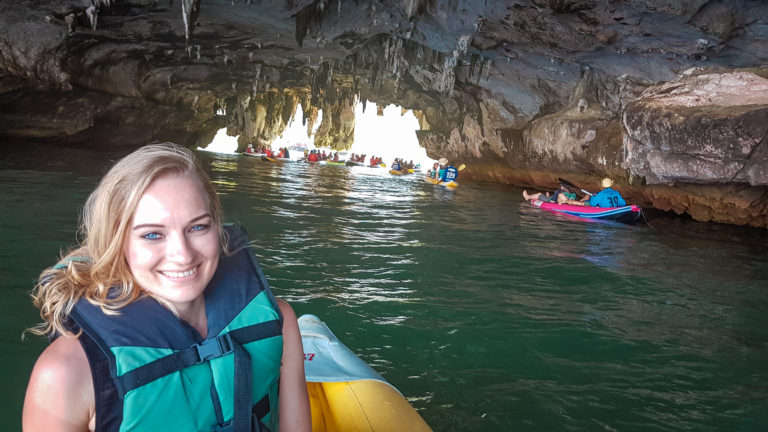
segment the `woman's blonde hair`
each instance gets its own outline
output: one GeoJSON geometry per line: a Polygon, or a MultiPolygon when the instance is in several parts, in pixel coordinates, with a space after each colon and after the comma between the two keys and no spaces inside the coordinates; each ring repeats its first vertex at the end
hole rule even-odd
{"type": "Polygon", "coordinates": [[[42,272],[32,296],[44,322],[29,330],[36,334],[69,334],[66,324],[67,317],[79,299],[84,298],[109,313],[137,299],[144,294],[135,283],[124,253],[123,247],[134,213],[143,194],[153,181],[166,174],[177,174],[198,179],[207,197],[213,226],[217,228],[222,249],[226,241],[222,226],[223,212],[219,199],[209,177],[199,165],[193,153],[187,149],[172,143],[146,145],[118,161],[107,173],[85,203],[80,225],[80,245],[66,253],[59,264],[42,272]]]}

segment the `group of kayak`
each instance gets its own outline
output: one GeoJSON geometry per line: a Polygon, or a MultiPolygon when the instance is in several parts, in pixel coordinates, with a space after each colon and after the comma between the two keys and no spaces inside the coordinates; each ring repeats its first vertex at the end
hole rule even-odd
{"type": "MultiPolygon", "coordinates": [[[[594,194],[580,188],[561,178],[559,188],[553,193],[537,193],[529,194],[523,190],[523,197],[537,208],[583,219],[596,220],[609,220],[629,223],[637,221],[642,215],[642,209],[636,205],[628,205],[619,192],[612,188],[613,182],[609,177],[601,180],[601,191],[594,194]],[[578,200],[577,191],[583,192],[582,198],[578,200]]],[[[367,166],[373,168],[386,167],[381,157],[371,156],[370,161],[366,160],[366,155],[352,155],[348,160],[340,160],[338,152],[325,153],[318,150],[311,150],[303,157],[296,159],[290,157],[287,149],[281,148],[276,155],[269,149],[254,149],[250,144],[244,153],[253,156],[260,156],[265,160],[273,162],[286,160],[333,165],[367,166]]],[[[452,190],[458,187],[457,179],[459,171],[466,167],[462,164],[458,168],[448,164],[447,158],[441,157],[426,174],[423,181],[452,190]]],[[[390,167],[389,173],[393,175],[405,175],[412,174],[420,167],[396,157],[390,167]]]]}
{"type": "Polygon", "coordinates": [[[629,205],[617,190],[613,189],[613,182],[609,177],[601,180],[601,191],[594,194],[583,189],[579,189],[571,183],[561,179],[559,187],[553,194],[545,193],[538,193],[528,194],[526,190],[523,191],[523,197],[536,207],[546,210],[579,218],[593,220],[609,220],[628,223],[637,221],[642,214],[642,209],[636,205],[629,205]],[[581,199],[577,199],[576,189],[584,194],[581,199]]]}

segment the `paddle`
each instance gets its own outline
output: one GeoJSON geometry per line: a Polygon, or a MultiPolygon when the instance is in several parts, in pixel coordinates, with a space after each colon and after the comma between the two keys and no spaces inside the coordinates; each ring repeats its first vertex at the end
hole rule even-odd
{"type": "Polygon", "coordinates": [[[558,181],[565,185],[575,189],[579,190],[583,193],[590,196],[593,196],[594,194],[586,190],[582,189],[570,182],[564,179],[558,177],[558,181]]]}

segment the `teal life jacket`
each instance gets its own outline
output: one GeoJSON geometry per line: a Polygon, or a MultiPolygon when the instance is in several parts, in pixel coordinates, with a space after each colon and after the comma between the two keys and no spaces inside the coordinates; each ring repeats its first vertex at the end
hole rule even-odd
{"type": "Polygon", "coordinates": [[[216,273],[204,292],[207,319],[208,337],[204,340],[197,331],[151,297],[144,297],[121,308],[118,315],[107,315],[98,307],[81,298],[70,315],[74,332],[82,328],[81,342],[88,357],[94,379],[97,430],[122,431],[230,431],[234,432],[277,431],[278,419],[277,410],[279,375],[283,345],[281,312],[250,247],[244,230],[227,225],[231,256],[221,256],[216,273]]]}

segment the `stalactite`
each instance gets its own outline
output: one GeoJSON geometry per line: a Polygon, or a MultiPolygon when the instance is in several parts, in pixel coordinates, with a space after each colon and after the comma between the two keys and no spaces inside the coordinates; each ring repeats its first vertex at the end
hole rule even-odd
{"type": "Polygon", "coordinates": [[[435,3],[436,0],[403,0],[405,14],[410,21],[415,17],[420,15],[427,11],[434,9],[435,3]]]}
{"type": "Polygon", "coordinates": [[[296,112],[298,104],[298,100],[294,94],[284,92],[281,93],[284,101],[282,113],[282,121],[284,125],[287,125],[294,116],[296,112]]]}
{"type": "Polygon", "coordinates": [[[326,10],[326,6],[329,0],[315,0],[314,2],[304,7],[294,15],[295,23],[295,35],[296,41],[299,47],[303,47],[303,41],[308,33],[309,29],[313,22],[319,25],[325,14],[326,10]]]}
{"type": "Polygon", "coordinates": [[[311,96],[310,92],[302,91],[300,94],[300,102],[302,106],[303,114],[303,124],[306,124],[309,117],[309,113],[312,109],[311,96]]]}
{"type": "Polygon", "coordinates": [[[75,23],[76,19],[76,14],[74,13],[68,13],[64,18],[64,20],[67,26],[69,36],[70,35],[72,35],[75,31],[76,27],[75,23]]]}
{"type": "Polygon", "coordinates": [[[193,30],[200,12],[200,0],[182,0],[182,13],[185,30],[185,40],[187,45],[189,45],[193,30]]]}
{"type": "Polygon", "coordinates": [[[479,82],[482,77],[484,71],[486,71],[486,75],[490,73],[491,59],[487,58],[485,58],[481,60],[481,61],[477,79],[476,81],[476,85],[479,85],[479,82]]]}
{"type": "Polygon", "coordinates": [[[418,9],[419,4],[421,0],[403,0],[404,5],[405,13],[408,18],[408,19],[412,19],[415,15],[418,9]]]}
{"type": "Polygon", "coordinates": [[[470,56],[470,67],[468,77],[469,80],[473,76],[475,67],[477,61],[478,55],[474,54],[470,56]]]}
{"type": "Polygon", "coordinates": [[[85,12],[87,17],[88,17],[91,27],[91,28],[94,32],[97,28],[98,14],[98,9],[96,5],[92,3],[91,5],[86,8],[85,12]]]}
{"type": "Polygon", "coordinates": [[[311,137],[314,130],[314,127],[317,121],[319,115],[319,111],[316,107],[312,107],[304,110],[305,116],[308,111],[307,130],[307,137],[311,137]]]}

